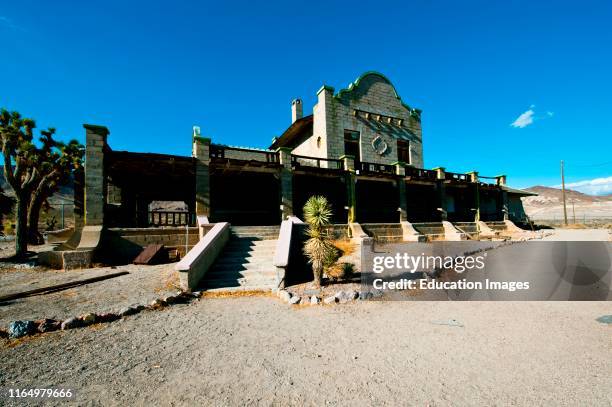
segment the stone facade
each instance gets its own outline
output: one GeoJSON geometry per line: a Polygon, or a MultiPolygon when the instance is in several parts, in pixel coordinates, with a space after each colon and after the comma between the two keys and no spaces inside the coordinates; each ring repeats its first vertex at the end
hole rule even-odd
{"type": "Polygon", "coordinates": [[[162,221],[155,223],[148,212],[150,201],[184,201],[189,209],[188,221],[171,222],[165,226],[194,225],[195,216],[201,223],[229,222],[233,225],[265,225],[278,224],[292,215],[299,216],[307,199],[314,195],[325,195],[332,206],[337,223],[455,222],[496,221],[519,218],[520,209],[516,203],[526,193],[506,187],[506,176],[497,176],[495,183],[482,182],[477,173],[461,174],[446,172],[444,168],[424,170],[421,112],[405,104],[390,81],[382,74],[369,72],[362,75],[347,88],[337,92],[329,86],[321,86],[311,115],[303,116],[302,100],[294,99],[291,105],[291,125],[267,150],[214,144],[194,127],[191,156],[174,156],[152,153],[113,152],[105,141],[109,131],[103,126],[85,125],[87,141],[85,180],[85,226],[130,227],[160,226],[162,221]]]}
{"type": "Polygon", "coordinates": [[[337,159],[345,155],[345,132],[351,132],[358,136],[360,161],[381,164],[395,164],[398,160],[398,141],[407,143],[409,150],[409,164],[419,168],[423,167],[423,154],[422,135],[419,110],[411,108],[402,102],[394,87],[386,77],[377,73],[366,73],[360,77],[346,89],[334,94],[334,89],[324,85],[317,93],[318,100],[313,109],[314,122],[312,135],[294,148],[293,153],[299,155],[337,159]]]}

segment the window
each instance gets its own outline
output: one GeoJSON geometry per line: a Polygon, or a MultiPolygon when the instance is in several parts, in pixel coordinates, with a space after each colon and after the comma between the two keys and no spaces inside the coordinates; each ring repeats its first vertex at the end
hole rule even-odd
{"type": "Polygon", "coordinates": [[[398,161],[403,162],[407,164],[411,164],[410,155],[410,150],[409,143],[406,141],[402,140],[398,140],[397,145],[397,147],[398,161]]]}
{"type": "Polygon", "coordinates": [[[360,134],[358,131],[346,130],[344,132],[344,154],[352,156],[355,158],[355,168],[358,168],[358,164],[360,161],[360,149],[359,144],[360,134]]]}

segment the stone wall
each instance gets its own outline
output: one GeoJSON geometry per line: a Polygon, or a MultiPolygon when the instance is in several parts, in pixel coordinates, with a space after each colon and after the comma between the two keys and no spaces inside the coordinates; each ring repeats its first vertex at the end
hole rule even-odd
{"type": "Polygon", "coordinates": [[[313,135],[295,149],[294,154],[305,155],[317,157],[338,158],[345,154],[344,147],[344,130],[357,131],[360,135],[360,145],[361,161],[385,164],[391,164],[398,161],[397,140],[402,139],[408,141],[410,150],[411,164],[419,168],[423,167],[422,133],[419,112],[404,105],[392,84],[380,74],[370,73],[361,77],[347,89],[342,90],[335,95],[333,88],[325,86],[318,91],[318,101],[313,110],[314,116],[313,135]],[[388,147],[384,154],[378,154],[371,144],[378,135],[388,147]],[[320,137],[320,146],[317,146],[317,141],[320,137]]]}
{"type": "Polygon", "coordinates": [[[106,188],[104,166],[104,153],[107,148],[106,141],[109,132],[107,127],[85,124],[86,134],[85,175],[84,174],[86,188],[85,197],[85,224],[91,226],[104,224],[104,208],[106,200],[106,188]]]}
{"type": "MultiPolygon", "coordinates": [[[[188,236],[185,227],[164,227],[162,228],[111,228],[106,230],[101,249],[101,257],[103,261],[107,261],[114,264],[125,264],[129,263],[147,246],[153,244],[162,244],[167,247],[172,247],[177,249],[181,258],[199,241],[198,228],[194,227],[188,228],[188,236]]],[[[204,227],[205,234],[215,225],[211,224],[204,227]]]]}
{"type": "Polygon", "coordinates": [[[273,153],[272,151],[256,150],[255,149],[251,150],[242,150],[226,149],[224,156],[227,159],[233,159],[249,161],[251,160],[258,161],[266,161],[266,153],[273,153]]]}

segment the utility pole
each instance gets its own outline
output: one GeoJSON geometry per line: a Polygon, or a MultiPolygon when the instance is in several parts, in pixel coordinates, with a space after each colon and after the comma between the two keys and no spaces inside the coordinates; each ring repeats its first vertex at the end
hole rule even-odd
{"type": "Polygon", "coordinates": [[[565,185],[564,174],[564,162],[565,161],[561,160],[561,170],[562,190],[563,207],[564,215],[564,222],[567,227],[568,224],[567,212],[566,201],[565,185]]]}
{"type": "Polygon", "coordinates": [[[576,222],[575,205],[574,206],[575,200],[576,199],[572,199],[572,203],[573,219],[573,223],[575,226],[576,222]]]}

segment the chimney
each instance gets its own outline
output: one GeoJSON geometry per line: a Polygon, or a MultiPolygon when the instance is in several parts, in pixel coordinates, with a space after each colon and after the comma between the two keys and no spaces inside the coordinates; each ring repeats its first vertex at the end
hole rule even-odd
{"type": "Polygon", "coordinates": [[[303,110],[302,103],[301,99],[298,98],[293,100],[291,105],[292,115],[292,124],[303,117],[303,110]]]}

